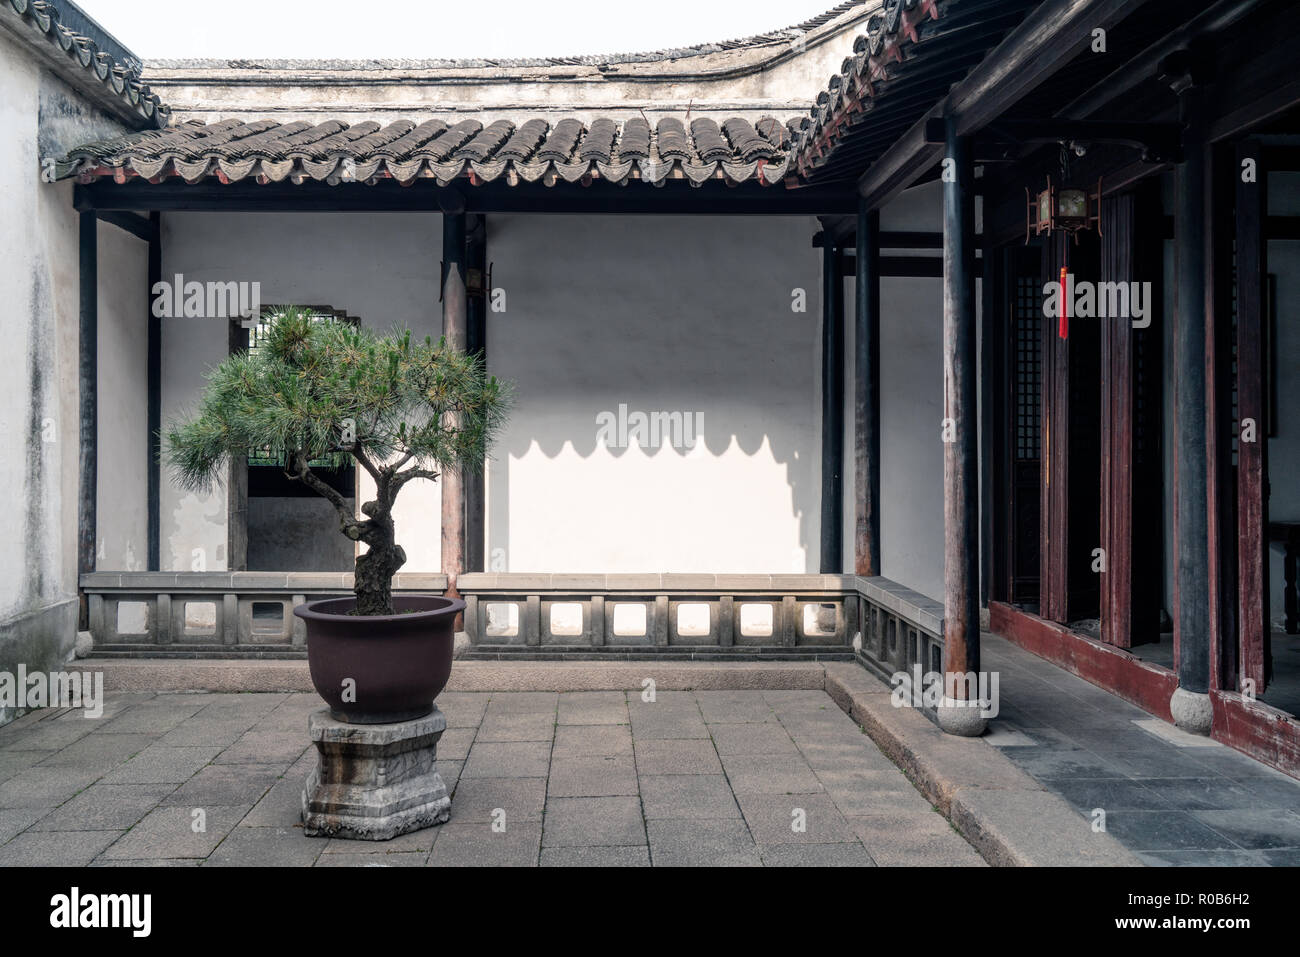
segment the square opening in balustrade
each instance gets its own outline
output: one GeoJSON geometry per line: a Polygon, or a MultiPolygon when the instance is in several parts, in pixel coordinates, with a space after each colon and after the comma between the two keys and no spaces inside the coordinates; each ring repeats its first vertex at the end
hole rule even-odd
{"type": "Polygon", "coordinates": [[[485,606],[486,623],[485,628],[485,637],[516,637],[519,633],[519,604],[512,602],[487,602],[485,606]]]}
{"type": "Polygon", "coordinates": [[[186,601],[184,605],[183,624],[185,633],[192,635],[215,635],[217,614],[216,603],[209,601],[200,601],[196,602],[186,601]]]}
{"type": "Polygon", "coordinates": [[[832,603],[808,603],[803,606],[803,614],[802,619],[804,636],[833,636],[836,632],[836,626],[837,606],[832,603]]]}
{"type": "Polygon", "coordinates": [[[620,602],[613,604],[612,621],[612,634],[617,637],[644,637],[647,632],[647,606],[643,603],[620,602]]]}
{"type": "Polygon", "coordinates": [[[579,602],[555,602],[550,605],[549,624],[549,631],[552,636],[581,636],[583,632],[583,605],[579,602]]]}
{"type": "Polygon", "coordinates": [[[771,604],[745,603],[740,605],[740,623],[741,635],[745,637],[771,637],[773,633],[773,625],[774,619],[773,608],[771,604]]]}
{"type": "Polygon", "coordinates": [[[117,635],[142,635],[148,633],[149,603],[138,601],[122,601],[117,604],[116,631],[117,635]]]}
{"type": "Polygon", "coordinates": [[[707,637],[711,632],[710,609],[709,604],[704,602],[683,602],[677,605],[677,634],[681,637],[707,637]]]}
{"type": "Polygon", "coordinates": [[[253,634],[282,634],[285,629],[285,604],[281,601],[254,601],[251,605],[251,626],[253,634]]]}

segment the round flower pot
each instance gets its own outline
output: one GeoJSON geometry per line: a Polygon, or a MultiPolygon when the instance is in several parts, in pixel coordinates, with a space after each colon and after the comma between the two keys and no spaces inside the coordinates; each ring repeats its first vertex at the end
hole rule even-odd
{"type": "Polygon", "coordinates": [[[308,659],[313,684],[336,720],[359,724],[396,723],[431,714],[434,700],[446,685],[452,666],[455,616],[465,608],[465,601],[428,595],[403,595],[392,598],[396,615],[360,616],[348,613],[357,605],[353,597],[309,602],[294,609],[294,614],[305,621],[308,659]]]}

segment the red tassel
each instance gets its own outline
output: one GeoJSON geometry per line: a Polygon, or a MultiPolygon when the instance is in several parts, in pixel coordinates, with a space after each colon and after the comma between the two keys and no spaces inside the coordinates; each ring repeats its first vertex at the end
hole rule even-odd
{"type": "Polygon", "coordinates": [[[1067,267],[1062,266],[1060,270],[1060,302],[1061,308],[1059,320],[1058,333],[1059,338],[1068,339],[1069,317],[1069,304],[1066,297],[1067,293],[1067,267]]]}

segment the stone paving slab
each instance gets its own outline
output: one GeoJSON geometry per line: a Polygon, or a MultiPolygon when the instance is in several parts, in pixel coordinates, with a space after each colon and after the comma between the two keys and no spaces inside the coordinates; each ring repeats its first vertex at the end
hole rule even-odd
{"type": "MultiPolygon", "coordinates": [[[[0,865],[229,866],[864,866],[907,862],[897,847],[920,813],[943,822],[903,775],[822,690],[663,691],[647,702],[639,690],[574,692],[449,692],[438,700],[450,724],[439,754],[439,770],[454,796],[448,823],[382,843],[305,837],[300,824],[302,787],[313,763],[306,718],[323,706],[314,694],[278,692],[111,694],[101,721],[63,715],[0,728],[7,779],[0,782],[0,865]],[[73,724],[52,731],[51,720],[73,724]]],[[[938,862],[981,860],[968,843],[947,825],[924,833],[923,850],[938,862]]]]}

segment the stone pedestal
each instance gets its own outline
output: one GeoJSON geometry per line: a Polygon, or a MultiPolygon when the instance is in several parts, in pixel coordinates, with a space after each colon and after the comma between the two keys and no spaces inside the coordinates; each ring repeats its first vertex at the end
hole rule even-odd
{"type": "Polygon", "coordinates": [[[305,835],[381,841],[447,821],[451,798],[436,768],[436,745],[447,725],[443,713],[435,707],[430,715],[400,723],[359,725],[337,721],[324,709],[311,715],[309,723],[310,736],[318,751],[317,766],[308,777],[302,798],[305,835]]]}

